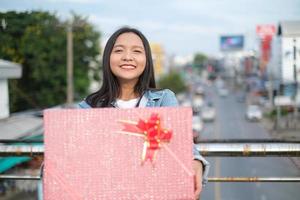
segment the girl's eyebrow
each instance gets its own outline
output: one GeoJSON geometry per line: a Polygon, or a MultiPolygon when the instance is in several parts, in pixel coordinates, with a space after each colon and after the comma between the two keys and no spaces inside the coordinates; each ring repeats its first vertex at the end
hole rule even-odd
{"type": "MultiPolygon", "coordinates": [[[[120,47],[124,48],[124,45],[120,44],[116,44],[116,46],[115,44],[113,48],[120,47]]],[[[142,46],[138,45],[134,45],[134,46],[131,47],[133,48],[137,48],[144,49],[142,46]]]]}

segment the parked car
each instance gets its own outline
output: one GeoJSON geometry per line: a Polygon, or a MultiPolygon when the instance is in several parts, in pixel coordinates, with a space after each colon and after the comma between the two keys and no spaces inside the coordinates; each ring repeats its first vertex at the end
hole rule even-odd
{"type": "Polygon", "coordinates": [[[201,112],[203,121],[208,122],[210,121],[214,121],[216,116],[216,112],[215,108],[211,105],[209,106],[207,106],[203,107],[201,112]]]}
{"type": "Polygon", "coordinates": [[[246,114],[246,119],[252,121],[258,121],[262,119],[262,112],[260,108],[258,107],[260,106],[254,105],[250,105],[247,107],[246,114]]]}

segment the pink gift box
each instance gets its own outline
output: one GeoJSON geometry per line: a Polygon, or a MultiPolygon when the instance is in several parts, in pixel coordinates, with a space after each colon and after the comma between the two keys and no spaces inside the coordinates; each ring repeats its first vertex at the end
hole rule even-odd
{"type": "Polygon", "coordinates": [[[192,112],[190,108],[170,107],[166,108],[146,108],[124,109],[107,108],[99,109],[82,109],[46,110],[44,114],[45,140],[44,193],[44,200],[77,200],[81,199],[92,200],[104,199],[108,200],[113,199],[144,200],[148,199],[155,200],[187,200],[194,199],[194,181],[192,165],[193,156],[192,151],[192,112]],[[117,120],[128,120],[136,122],[140,119],[147,120],[153,113],[158,113],[163,127],[172,130],[173,134],[170,142],[165,144],[158,150],[154,162],[146,161],[143,165],[141,164],[144,141],[142,137],[127,135],[119,133],[125,126],[117,120]]]}

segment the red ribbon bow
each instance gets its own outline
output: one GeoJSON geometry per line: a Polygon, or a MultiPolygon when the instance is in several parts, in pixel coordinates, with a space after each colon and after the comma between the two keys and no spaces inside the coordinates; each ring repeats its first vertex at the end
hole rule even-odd
{"type": "Polygon", "coordinates": [[[159,117],[158,113],[152,113],[149,119],[148,120],[144,120],[140,119],[137,123],[129,121],[119,121],[123,123],[124,127],[122,131],[122,133],[123,133],[140,136],[144,137],[144,145],[142,157],[142,161],[144,162],[148,160],[149,159],[152,163],[155,158],[155,157],[157,150],[161,147],[161,143],[164,142],[170,142],[170,140],[172,136],[172,131],[167,129],[163,129],[161,123],[160,117],[159,117]]]}

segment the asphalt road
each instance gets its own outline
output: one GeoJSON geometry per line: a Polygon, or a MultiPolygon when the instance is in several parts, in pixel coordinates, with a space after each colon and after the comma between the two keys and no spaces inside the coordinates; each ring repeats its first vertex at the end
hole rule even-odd
{"type": "MultiPolygon", "coordinates": [[[[210,89],[217,112],[217,116],[215,122],[205,124],[205,128],[201,135],[201,138],[208,139],[257,139],[270,138],[270,135],[259,122],[249,122],[245,120],[245,111],[246,107],[244,103],[237,102],[235,95],[231,93],[225,98],[220,97],[215,93],[215,89],[211,88],[210,89]]],[[[273,177],[288,176],[286,177],[300,176],[300,170],[293,164],[289,158],[281,157],[250,157],[246,158],[238,157],[211,157],[207,159],[210,161],[211,165],[210,177],[234,177],[238,176],[249,177],[273,177]]],[[[208,200],[265,200],[295,200],[300,198],[300,183],[234,183],[208,183],[204,189],[201,196],[201,200],[207,199],[208,200]]]]}

